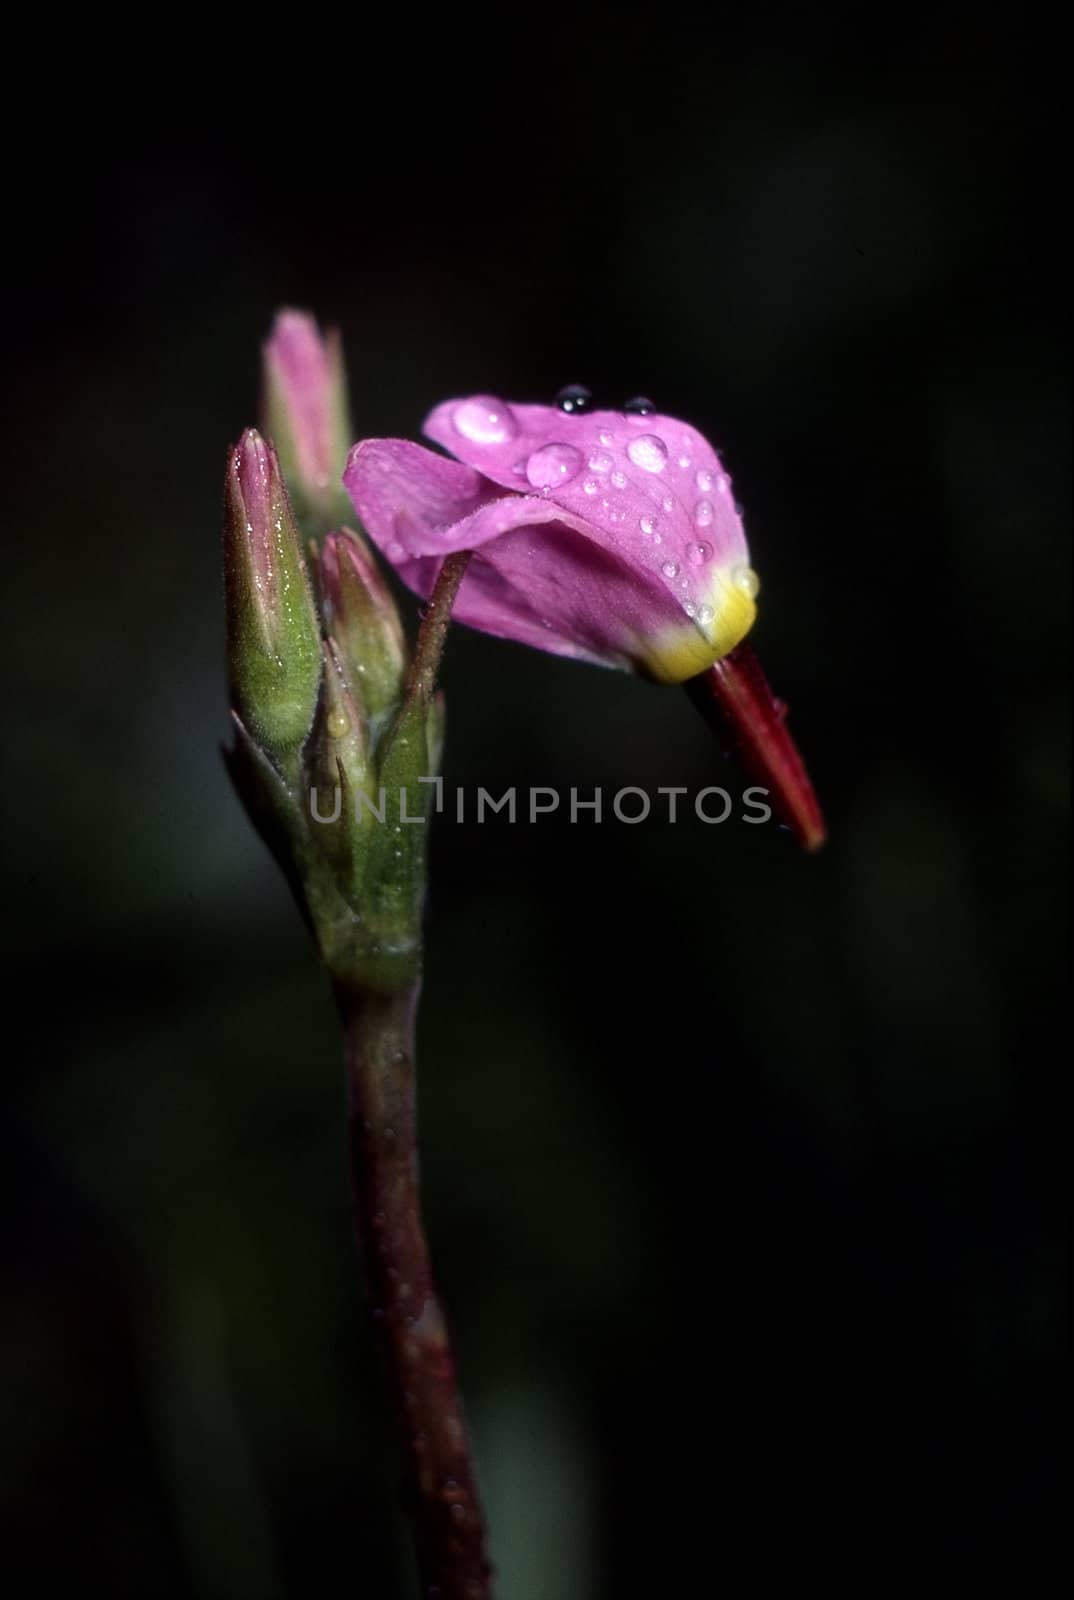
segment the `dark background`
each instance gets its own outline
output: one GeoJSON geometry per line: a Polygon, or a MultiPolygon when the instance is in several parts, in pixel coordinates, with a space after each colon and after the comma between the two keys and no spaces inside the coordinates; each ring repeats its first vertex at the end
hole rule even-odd
{"type": "MultiPolygon", "coordinates": [[[[1057,247],[1054,41],[1020,9],[1002,30],[938,9],[923,26],[750,15],[701,20],[650,10],[403,19],[396,37],[368,23],[228,15],[205,41],[158,17],[114,58],[100,32],[51,59],[39,107],[8,139],[11,395],[4,432],[8,971],[15,993],[6,1091],[3,1475],[16,1571],[92,1593],[229,1600],[409,1595],[384,1401],[351,1248],[337,1045],[326,990],[286,893],[230,794],[217,751],[226,730],[218,538],[224,448],[256,414],[259,344],[278,304],[306,306],[344,329],[357,432],[414,434],[434,401],[477,390],[536,400],[583,379],[610,405],[642,390],[709,433],[731,465],[764,588],[754,641],[791,713],[830,817],[830,847],[808,860],[775,827],[438,826],[420,1066],[427,1214],[476,1428],[504,1600],[763,1591],[778,1579],[870,1593],[897,1568],[969,1579],[1013,1553],[1024,1585],[1048,1527],[1062,1315],[1055,1040],[1065,918],[1067,476],[1064,264],[1057,247]]],[[[684,695],[457,631],[448,648],[449,784],[582,786],[734,783],[684,695]]]]}

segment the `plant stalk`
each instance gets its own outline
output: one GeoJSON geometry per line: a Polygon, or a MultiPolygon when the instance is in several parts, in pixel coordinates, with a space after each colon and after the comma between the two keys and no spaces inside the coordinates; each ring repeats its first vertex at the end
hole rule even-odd
{"type": "Polygon", "coordinates": [[[427,1600],[491,1600],[491,1569],[486,1556],[484,1521],[448,1330],[434,1283],[421,1214],[418,1179],[414,1053],[414,1022],[419,986],[417,981],[395,992],[383,993],[337,984],[336,995],[344,1032],[350,1154],[358,1232],[403,1440],[422,1591],[427,1600]]]}

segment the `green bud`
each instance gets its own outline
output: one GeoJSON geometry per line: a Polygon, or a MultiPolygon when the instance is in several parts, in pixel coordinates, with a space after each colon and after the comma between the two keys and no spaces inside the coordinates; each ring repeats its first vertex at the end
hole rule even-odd
{"type": "Polygon", "coordinates": [[[364,541],[349,530],[328,536],[322,549],[321,569],[326,617],[331,635],[338,647],[372,724],[376,724],[399,704],[406,665],[406,643],[398,611],[364,541]]]}
{"type": "Polygon", "coordinates": [[[253,430],[246,430],[231,456],[226,479],[224,544],[228,658],[233,705],[252,739],[289,779],[298,777],[300,749],[310,730],[317,706],[322,667],[320,629],[295,523],[274,450],[253,430]]]}
{"type": "Polygon", "coordinates": [[[313,733],[307,747],[305,766],[311,836],[329,853],[343,873],[343,886],[349,889],[359,844],[355,822],[355,797],[358,792],[367,792],[372,780],[368,724],[359,698],[355,693],[335,642],[329,639],[323,642],[324,673],[322,678],[321,697],[313,733]]]}

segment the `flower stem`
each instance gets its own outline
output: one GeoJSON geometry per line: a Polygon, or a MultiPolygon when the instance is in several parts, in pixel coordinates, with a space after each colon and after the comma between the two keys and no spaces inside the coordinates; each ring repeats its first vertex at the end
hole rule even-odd
{"type": "Polygon", "coordinates": [[[407,699],[417,693],[428,699],[432,694],[455,599],[472,555],[470,550],[461,550],[449,555],[442,564],[428,602],[425,606],[411,664],[407,687],[407,699]]]}
{"type": "Polygon", "coordinates": [[[336,995],[344,1032],[349,1112],[350,1153],[358,1232],[403,1436],[422,1590],[432,1600],[491,1600],[491,1570],[485,1554],[484,1524],[449,1335],[433,1281],[419,1200],[413,1036],[418,982],[389,994],[337,984],[336,995]]]}

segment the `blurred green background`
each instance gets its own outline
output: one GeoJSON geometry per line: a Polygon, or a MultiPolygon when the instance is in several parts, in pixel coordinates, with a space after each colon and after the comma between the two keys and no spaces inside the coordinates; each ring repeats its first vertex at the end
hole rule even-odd
{"type": "MultiPolygon", "coordinates": [[[[875,43],[817,19],[724,18],[718,27],[650,13],[489,17],[470,35],[458,15],[394,39],[364,21],[299,45],[236,17],[210,43],[171,27],[162,57],[138,70],[58,64],[41,145],[22,130],[6,181],[16,219],[6,434],[7,965],[14,997],[6,1103],[3,1489],[16,1585],[203,1600],[412,1595],[390,1429],[349,1230],[341,1077],[330,1002],[291,903],[229,790],[218,751],[226,730],[218,535],[224,449],[256,415],[259,343],[278,304],[304,305],[343,327],[359,434],[413,433],[437,399],[480,390],[537,401],[582,380],[608,405],[641,391],[710,434],[733,471],[764,592],[756,642],[830,815],[831,846],[807,861],[774,826],[438,825],[420,1059],[428,1227],[459,1343],[505,1600],[698,1595],[744,1569],[741,1594],[790,1578],[867,1591],[902,1563],[968,1578],[1015,1550],[1024,1580],[1047,1519],[1061,1332],[1062,1230],[1056,1109],[1068,767],[1065,291],[1055,212],[1055,80],[1048,41],[939,10],[875,43]]],[[[449,784],[738,786],[684,695],[456,631],[447,658],[449,784]]]]}

